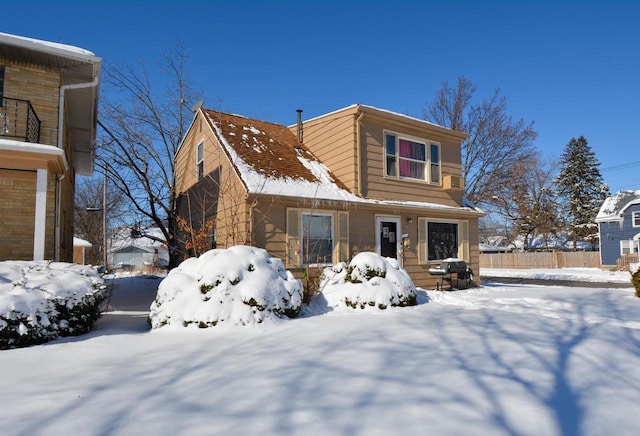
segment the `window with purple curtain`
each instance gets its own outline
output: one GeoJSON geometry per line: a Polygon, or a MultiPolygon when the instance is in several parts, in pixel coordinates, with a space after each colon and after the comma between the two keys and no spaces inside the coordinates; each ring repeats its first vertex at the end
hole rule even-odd
{"type": "Polygon", "coordinates": [[[405,139],[399,139],[398,143],[399,145],[399,157],[398,155],[399,171],[400,177],[425,180],[426,156],[426,145],[423,143],[416,142],[405,139]]]}

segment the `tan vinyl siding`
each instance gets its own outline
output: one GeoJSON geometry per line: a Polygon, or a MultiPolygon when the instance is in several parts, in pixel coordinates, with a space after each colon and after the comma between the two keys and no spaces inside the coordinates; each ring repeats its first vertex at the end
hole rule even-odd
{"type": "MultiPolygon", "coordinates": [[[[326,115],[303,123],[303,143],[313,152],[316,157],[328,167],[336,178],[346,185],[350,191],[355,192],[357,185],[355,135],[355,109],[326,115]]],[[[296,127],[292,125],[291,130],[295,132],[296,127]]]]}
{"type": "Polygon", "coordinates": [[[386,123],[381,119],[365,116],[361,126],[361,132],[363,168],[363,192],[368,198],[385,199],[400,201],[418,201],[443,204],[450,206],[461,206],[461,196],[444,190],[441,184],[436,184],[415,180],[403,180],[386,177],[384,164],[385,160],[384,135],[386,131],[400,135],[406,135],[424,140],[428,145],[430,140],[440,144],[441,164],[441,180],[444,175],[461,175],[461,165],[453,162],[460,162],[459,144],[439,134],[425,130],[421,131],[409,127],[386,123]]]}
{"type": "MultiPolygon", "coordinates": [[[[175,158],[176,166],[176,186],[182,204],[181,213],[186,220],[190,221],[189,210],[196,216],[204,214],[206,220],[211,219],[215,220],[216,243],[219,248],[225,248],[235,245],[251,243],[250,211],[247,204],[246,191],[235,171],[219,144],[208,123],[203,120],[201,129],[197,118],[189,130],[175,158]],[[204,175],[199,185],[200,191],[193,189],[198,182],[197,177],[196,148],[201,141],[204,145],[204,175]],[[217,201],[212,199],[212,195],[217,197],[217,201]],[[205,198],[203,191],[207,194],[205,198]]],[[[198,113],[198,118],[202,118],[202,113],[198,113]]],[[[194,222],[193,226],[196,227],[200,224],[194,222]]]]}

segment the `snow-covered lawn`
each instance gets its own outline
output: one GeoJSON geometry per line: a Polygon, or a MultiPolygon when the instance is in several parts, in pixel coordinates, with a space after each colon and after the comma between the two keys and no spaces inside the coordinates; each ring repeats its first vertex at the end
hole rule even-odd
{"type": "Polygon", "coordinates": [[[299,318],[257,327],[148,330],[146,317],[160,280],[138,277],[120,277],[111,302],[113,310],[100,319],[92,333],[28,348],[0,351],[0,433],[4,435],[221,434],[439,435],[443,434],[536,435],[636,435],[640,426],[640,302],[631,288],[617,289],[494,284],[464,291],[444,292],[418,290],[418,306],[366,311],[331,307],[321,299],[303,310],[299,318]]]}

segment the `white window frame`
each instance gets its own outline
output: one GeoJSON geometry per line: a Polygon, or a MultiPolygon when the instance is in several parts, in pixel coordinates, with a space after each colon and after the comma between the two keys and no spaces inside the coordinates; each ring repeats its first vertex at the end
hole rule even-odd
{"type": "Polygon", "coordinates": [[[640,227],[640,211],[635,211],[633,212],[632,213],[632,227],[636,228],[639,227],[640,227]]]}
{"type": "Polygon", "coordinates": [[[204,176],[204,141],[200,141],[196,147],[196,181],[201,180],[204,176]]]}
{"type": "Polygon", "coordinates": [[[621,240],[620,243],[620,255],[623,256],[626,254],[640,253],[640,241],[631,239],[627,239],[629,240],[621,240]]]}
{"type": "Polygon", "coordinates": [[[442,164],[441,145],[439,142],[386,130],[383,133],[384,177],[390,179],[416,181],[437,185],[441,185],[442,178],[441,173],[442,164]],[[409,158],[400,157],[400,146],[399,141],[402,139],[423,145],[425,149],[425,161],[417,160],[409,158]],[[424,163],[424,178],[415,178],[400,175],[400,160],[403,160],[424,163]],[[388,163],[388,158],[392,156],[387,151],[387,137],[394,137],[394,156],[393,154],[394,163],[393,174],[389,174],[390,169],[388,163]],[[432,147],[437,147],[438,161],[432,162],[432,147]]]}
{"type": "Polygon", "coordinates": [[[318,266],[333,265],[333,260],[335,256],[336,241],[335,228],[335,214],[330,212],[314,212],[302,211],[300,214],[300,225],[301,257],[301,264],[304,266],[318,266]],[[315,217],[329,217],[330,219],[331,227],[329,233],[331,236],[331,241],[330,260],[323,262],[311,262],[307,263],[305,260],[305,237],[304,216],[315,217]]]}

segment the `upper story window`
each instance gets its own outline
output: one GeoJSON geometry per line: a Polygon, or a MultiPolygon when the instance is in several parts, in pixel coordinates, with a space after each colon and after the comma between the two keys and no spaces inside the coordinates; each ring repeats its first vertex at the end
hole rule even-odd
{"type": "Polygon", "coordinates": [[[640,227],[640,211],[634,211],[632,215],[632,223],[633,227],[640,227]]]}
{"type": "Polygon", "coordinates": [[[196,180],[199,181],[204,175],[204,143],[202,140],[197,146],[196,154],[197,178],[196,180]]]}
{"type": "Polygon", "coordinates": [[[424,141],[414,138],[401,137],[395,134],[389,133],[385,133],[385,176],[393,178],[419,180],[436,184],[440,184],[440,144],[429,141],[424,141]]]}

